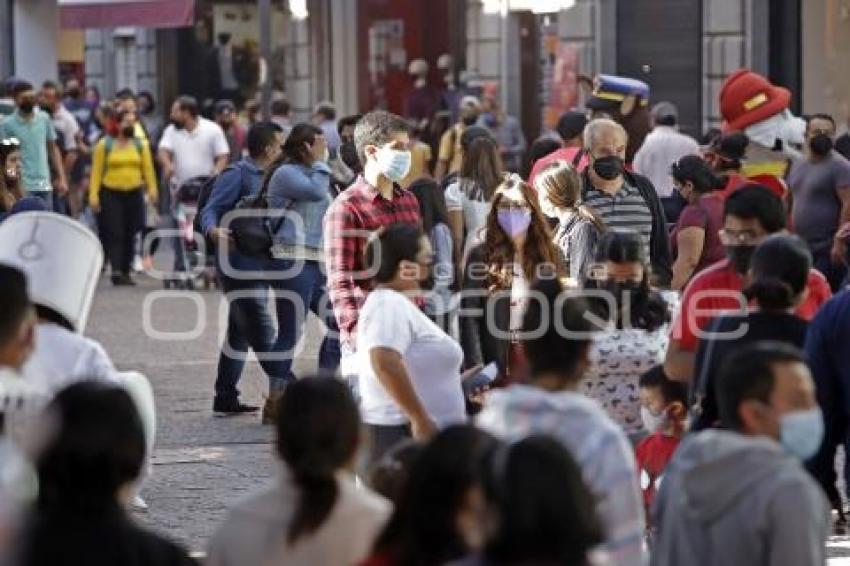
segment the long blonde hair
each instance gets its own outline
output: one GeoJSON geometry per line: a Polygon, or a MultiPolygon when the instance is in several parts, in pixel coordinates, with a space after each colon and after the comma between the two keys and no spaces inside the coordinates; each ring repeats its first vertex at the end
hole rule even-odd
{"type": "Polygon", "coordinates": [[[578,172],[571,164],[563,160],[556,160],[542,169],[534,178],[534,188],[541,194],[545,194],[554,206],[560,209],[571,210],[589,220],[601,231],[605,229],[604,223],[594,211],[581,203],[582,181],[578,172]]]}

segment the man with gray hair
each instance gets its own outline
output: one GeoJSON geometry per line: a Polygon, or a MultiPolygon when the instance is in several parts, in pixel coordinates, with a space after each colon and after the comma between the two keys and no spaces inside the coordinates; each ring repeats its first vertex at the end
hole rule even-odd
{"type": "Polygon", "coordinates": [[[651,263],[654,284],[668,286],[672,276],[670,252],[664,211],[659,198],[651,181],[644,176],[627,171],[625,167],[625,158],[628,136],[621,124],[609,119],[601,118],[592,120],[584,130],[584,143],[589,159],[589,165],[584,174],[583,199],[586,205],[592,208],[610,230],[630,230],[639,233],[644,244],[644,251],[651,263]]]}
{"type": "Polygon", "coordinates": [[[651,110],[650,116],[653,129],[648,135],[635,155],[633,163],[634,171],[649,178],[663,202],[670,223],[675,221],[684,204],[683,200],[674,193],[674,181],[670,174],[671,165],[684,156],[700,153],[698,144],[693,138],[678,131],[678,111],[674,103],[664,101],[656,104],[651,110]]]}

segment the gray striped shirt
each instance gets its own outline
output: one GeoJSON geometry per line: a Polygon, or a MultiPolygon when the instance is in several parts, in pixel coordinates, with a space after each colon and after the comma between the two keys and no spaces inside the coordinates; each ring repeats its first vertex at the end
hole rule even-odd
{"type": "Polygon", "coordinates": [[[613,196],[599,190],[592,186],[587,187],[584,199],[584,204],[593,209],[603,221],[608,229],[616,231],[633,231],[639,234],[644,244],[645,257],[650,258],[650,241],[652,230],[652,216],[651,211],[637,187],[624,182],[622,187],[613,196]]]}

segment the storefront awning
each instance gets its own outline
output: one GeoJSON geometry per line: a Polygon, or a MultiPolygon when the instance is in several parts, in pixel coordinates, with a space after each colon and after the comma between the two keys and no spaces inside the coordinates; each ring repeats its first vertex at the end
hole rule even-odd
{"type": "Polygon", "coordinates": [[[95,28],[128,26],[162,28],[191,26],[194,22],[194,0],[59,0],[61,28],[95,28]]]}

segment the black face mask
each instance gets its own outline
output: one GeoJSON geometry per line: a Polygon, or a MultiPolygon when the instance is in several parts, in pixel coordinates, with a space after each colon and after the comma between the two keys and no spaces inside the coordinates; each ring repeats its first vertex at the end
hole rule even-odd
{"type": "Polygon", "coordinates": [[[127,126],[123,127],[121,131],[123,136],[128,138],[132,138],[134,135],[135,130],[134,126],[130,125],[132,126],[127,126]]]}
{"type": "Polygon", "coordinates": [[[747,273],[749,268],[751,258],[756,248],[756,245],[739,245],[735,246],[726,246],[725,249],[727,257],[734,268],[739,274],[743,275],[747,273]]]}
{"type": "Polygon", "coordinates": [[[594,159],[593,168],[594,172],[603,180],[613,180],[622,174],[624,167],[624,161],[618,156],[607,156],[594,159]]]}
{"type": "Polygon", "coordinates": [[[827,134],[817,134],[810,139],[809,144],[811,150],[813,154],[822,157],[828,155],[833,148],[833,141],[827,134]]]}
{"type": "Polygon", "coordinates": [[[35,105],[33,101],[25,101],[20,103],[18,107],[21,112],[25,114],[29,114],[33,112],[35,105]]]}

